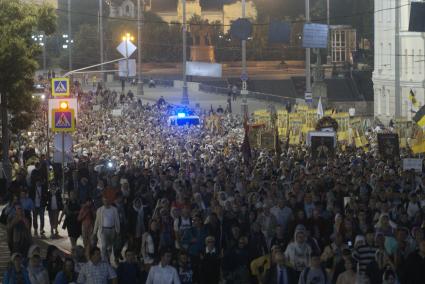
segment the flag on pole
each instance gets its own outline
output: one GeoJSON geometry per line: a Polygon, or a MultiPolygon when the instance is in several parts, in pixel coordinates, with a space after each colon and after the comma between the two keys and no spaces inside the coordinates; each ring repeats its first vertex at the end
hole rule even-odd
{"type": "Polygon", "coordinates": [[[247,113],[245,113],[244,122],[244,130],[245,130],[243,143],[242,143],[241,147],[241,151],[243,156],[244,162],[247,164],[249,164],[251,159],[251,150],[248,133],[249,131],[248,118],[247,113]]]}
{"type": "Polygon", "coordinates": [[[425,126],[425,106],[422,106],[416,113],[414,117],[413,116],[413,121],[414,121],[422,128],[424,128],[425,126]]]}
{"type": "Polygon", "coordinates": [[[323,107],[322,105],[321,98],[320,96],[317,108],[317,115],[319,119],[323,117],[324,115],[323,107]]]}
{"type": "Polygon", "coordinates": [[[419,105],[418,101],[417,101],[414,93],[412,89],[411,88],[409,95],[409,100],[411,101],[412,105],[413,106],[418,108],[419,106],[419,105]]]}

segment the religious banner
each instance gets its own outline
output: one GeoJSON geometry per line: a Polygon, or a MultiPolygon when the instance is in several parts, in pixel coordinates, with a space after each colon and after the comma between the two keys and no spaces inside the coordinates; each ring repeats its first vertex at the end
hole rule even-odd
{"type": "Polygon", "coordinates": [[[311,141],[310,140],[311,145],[312,157],[315,159],[326,159],[330,157],[333,157],[335,153],[335,138],[334,136],[326,135],[315,135],[310,137],[311,141]]]}
{"type": "Polygon", "coordinates": [[[261,133],[261,148],[269,150],[275,150],[275,133],[272,131],[264,131],[262,132],[261,133]]]}
{"type": "Polygon", "coordinates": [[[378,134],[378,147],[380,155],[385,159],[393,159],[397,157],[398,159],[399,155],[399,139],[398,134],[392,133],[382,133],[378,134]]]}
{"type": "Polygon", "coordinates": [[[249,125],[248,139],[249,139],[250,146],[251,148],[255,148],[259,147],[260,143],[259,142],[260,137],[260,133],[265,126],[265,124],[251,124],[253,125],[249,125]]]}

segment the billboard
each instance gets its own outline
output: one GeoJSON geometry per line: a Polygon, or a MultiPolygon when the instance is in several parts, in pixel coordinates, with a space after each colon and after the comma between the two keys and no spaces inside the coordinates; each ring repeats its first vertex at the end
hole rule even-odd
{"type": "Polygon", "coordinates": [[[304,23],[303,36],[303,47],[306,48],[327,48],[328,46],[328,37],[329,29],[328,25],[320,24],[306,23],[305,25],[304,23]]]}
{"type": "Polygon", "coordinates": [[[193,61],[190,61],[186,62],[186,74],[189,76],[211,77],[221,78],[222,76],[222,65],[220,64],[215,63],[197,62],[193,61]]]}

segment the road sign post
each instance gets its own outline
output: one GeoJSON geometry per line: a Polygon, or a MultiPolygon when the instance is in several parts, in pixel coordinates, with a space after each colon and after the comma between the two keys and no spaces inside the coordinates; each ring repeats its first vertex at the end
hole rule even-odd
{"type": "MultiPolygon", "coordinates": [[[[65,189],[65,175],[64,171],[65,165],[65,132],[71,132],[75,131],[75,113],[73,108],[69,108],[69,102],[65,100],[59,103],[59,109],[52,109],[52,130],[56,132],[61,132],[61,136],[62,158],[61,164],[62,174],[62,193],[65,189]]],[[[58,85],[54,86],[57,88],[58,85]]]]}

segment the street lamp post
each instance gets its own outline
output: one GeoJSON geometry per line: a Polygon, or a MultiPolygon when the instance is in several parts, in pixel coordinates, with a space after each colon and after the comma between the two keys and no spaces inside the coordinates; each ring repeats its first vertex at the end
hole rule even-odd
{"type": "Polygon", "coordinates": [[[181,103],[185,105],[189,105],[189,101],[188,92],[186,69],[187,53],[187,37],[186,16],[186,0],[182,0],[183,23],[182,31],[183,51],[182,62],[183,78],[182,99],[181,103]]]}
{"type": "Polygon", "coordinates": [[[72,69],[72,53],[71,40],[72,36],[71,17],[71,0],[68,0],[68,41],[69,39],[68,48],[68,66],[70,72],[72,69]]]}
{"type": "MultiPolygon", "coordinates": [[[[308,93],[311,97],[312,92],[311,85],[311,59],[310,48],[306,48],[306,67],[305,71],[306,81],[306,93],[308,93]]],[[[305,5],[306,23],[309,23],[310,21],[310,0],[305,0],[305,5]]]]}
{"type": "Polygon", "coordinates": [[[103,65],[100,65],[101,74],[101,78],[104,78],[104,72],[103,74],[104,69],[104,65],[102,64],[104,61],[104,54],[103,29],[103,0],[99,0],[99,27],[100,45],[100,63],[103,65]]]}
{"type": "Polygon", "coordinates": [[[144,15],[143,15],[145,3],[144,0],[138,0],[137,4],[138,14],[138,72],[137,89],[137,93],[139,96],[144,95],[143,83],[142,72],[142,31],[143,19],[144,15]]]}
{"type": "Polygon", "coordinates": [[[129,58],[128,45],[129,41],[133,41],[134,39],[135,38],[128,33],[124,36],[123,35],[123,40],[125,43],[125,47],[126,67],[126,78],[128,82],[129,74],[129,58]]]}
{"type": "MultiPolygon", "coordinates": [[[[248,108],[247,97],[248,93],[247,86],[247,73],[246,52],[246,40],[242,40],[242,77],[241,75],[242,83],[241,93],[242,97],[242,105],[241,103],[242,109],[242,113],[245,115],[249,114],[248,113],[248,108]]],[[[242,18],[246,18],[246,0],[242,0],[242,18]]]]}
{"type": "MultiPolygon", "coordinates": [[[[62,159],[61,163],[62,175],[62,184],[61,182],[62,193],[65,192],[65,173],[64,169],[65,165],[65,141],[64,143],[65,136],[65,132],[63,132],[61,133],[62,143],[62,159]]],[[[60,105],[59,104],[61,110],[66,110],[70,107],[69,106],[67,102],[61,102],[60,105]]]]}

